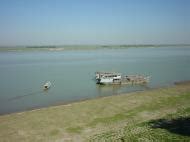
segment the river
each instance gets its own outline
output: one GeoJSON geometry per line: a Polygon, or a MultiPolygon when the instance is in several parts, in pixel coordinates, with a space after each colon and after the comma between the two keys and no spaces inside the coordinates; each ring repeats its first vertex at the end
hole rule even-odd
{"type": "Polygon", "coordinates": [[[190,80],[190,47],[182,47],[159,47],[153,48],[149,47],[109,49],[81,50],[51,51],[14,51],[0,52],[0,114],[4,114],[9,113],[28,110],[76,101],[95,98],[98,97],[113,95],[135,91],[144,90],[151,88],[166,86],[172,85],[175,81],[190,80]],[[151,76],[150,83],[144,86],[140,85],[136,86],[116,85],[103,86],[97,85],[94,79],[96,71],[104,71],[119,72],[123,74],[139,74],[151,76]],[[51,81],[52,85],[50,89],[44,92],[42,86],[47,81],[51,81]]]}

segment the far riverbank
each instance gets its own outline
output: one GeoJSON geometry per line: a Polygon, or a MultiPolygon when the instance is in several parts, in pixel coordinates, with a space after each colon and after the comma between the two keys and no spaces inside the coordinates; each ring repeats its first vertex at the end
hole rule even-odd
{"type": "Polygon", "coordinates": [[[17,52],[24,51],[60,51],[79,50],[88,50],[105,49],[119,49],[136,48],[149,48],[166,47],[190,47],[190,44],[134,44],[128,45],[123,44],[121,45],[47,45],[25,46],[0,46],[0,52],[13,51],[19,51],[17,52]]]}

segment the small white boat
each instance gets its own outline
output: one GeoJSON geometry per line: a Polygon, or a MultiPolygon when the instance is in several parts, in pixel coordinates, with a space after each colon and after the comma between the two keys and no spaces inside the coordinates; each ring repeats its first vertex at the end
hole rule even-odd
{"type": "Polygon", "coordinates": [[[44,84],[43,89],[44,87],[44,91],[45,90],[49,89],[51,85],[51,83],[52,82],[48,81],[44,84]]]}

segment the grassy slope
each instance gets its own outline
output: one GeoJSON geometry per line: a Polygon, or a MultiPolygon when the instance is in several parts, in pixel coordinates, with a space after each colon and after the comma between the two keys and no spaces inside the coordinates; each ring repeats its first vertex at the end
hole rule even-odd
{"type": "Polygon", "coordinates": [[[24,141],[28,142],[39,141],[39,142],[46,141],[100,141],[149,141],[147,140],[156,141],[171,141],[175,140],[180,141],[190,141],[190,84],[185,84],[183,85],[178,85],[174,87],[158,89],[147,91],[114,96],[97,99],[74,103],[62,106],[51,107],[39,110],[25,112],[8,115],[0,116],[0,141],[24,141]]]}

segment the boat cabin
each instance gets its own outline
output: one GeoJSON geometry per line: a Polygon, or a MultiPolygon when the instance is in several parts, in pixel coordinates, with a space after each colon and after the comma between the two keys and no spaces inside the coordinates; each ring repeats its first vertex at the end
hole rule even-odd
{"type": "Polygon", "coordinates": [[[97,84],[111,84],[116,82],[118,82],[116,83],[121,82],[121,74],[119,73],[103,72],[96,72],[96,76],[97,84]]]}

